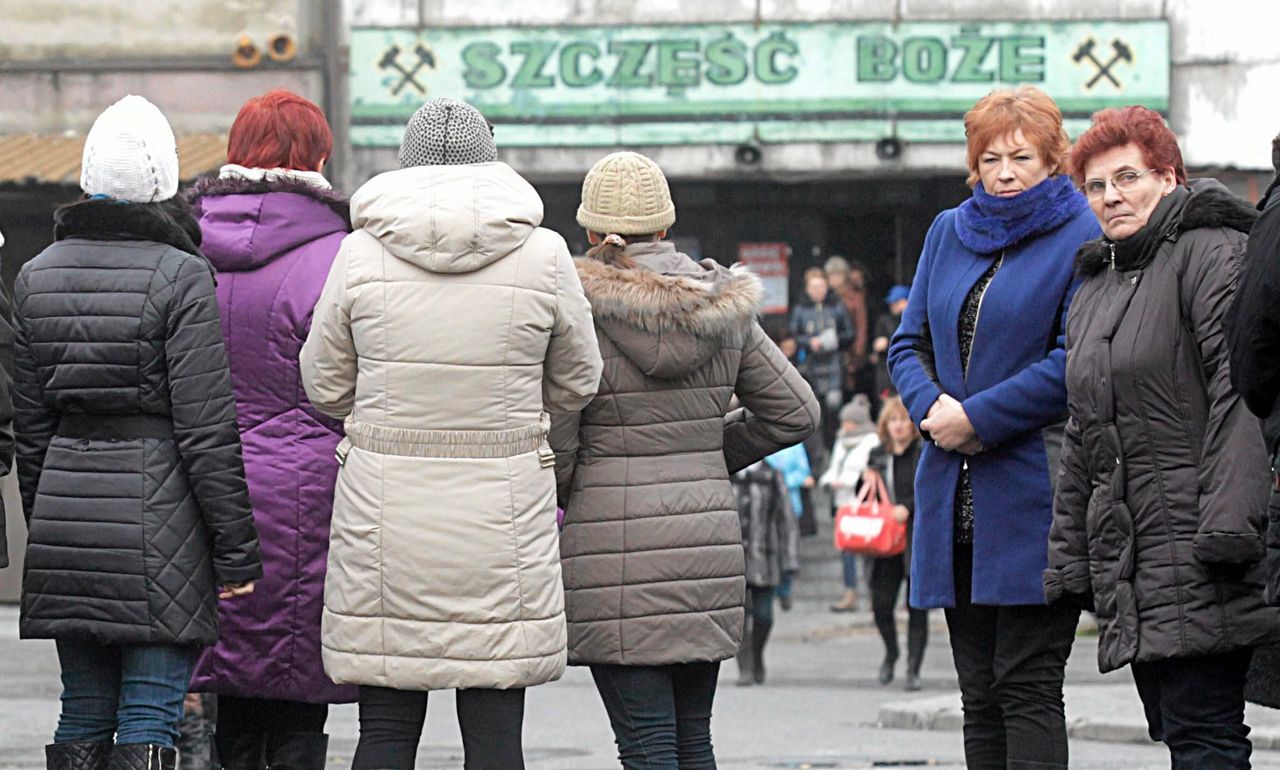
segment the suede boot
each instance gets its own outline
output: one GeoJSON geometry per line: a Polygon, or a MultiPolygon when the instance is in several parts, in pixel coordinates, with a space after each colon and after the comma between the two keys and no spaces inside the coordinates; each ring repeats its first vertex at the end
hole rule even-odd
{"type": "Polygon", "coordinates": [[[214,741],[219,767],[223,770],[264,770],[266,766],[265,753],[266,734],[261,732],[249,733],[223,734],[215,730],[214,741]]]}
{"type": "Polygon", "coordinates": [[[323,733],[295,732],[268,735],[266,750],[266,763],[269,770],[323,770],[326,764],[328,735],[323,733]]]}

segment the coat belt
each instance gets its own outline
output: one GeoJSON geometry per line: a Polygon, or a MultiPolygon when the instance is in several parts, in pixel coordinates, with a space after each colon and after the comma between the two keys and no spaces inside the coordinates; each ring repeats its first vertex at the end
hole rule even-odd
{"type": "Polygon", "coordinates": [[[554,466],[554,455],[546,441],[551,419],[547,413],[542,413],[538,423],[506,430],[439,430],[386,427],[349,419],[345,423],[346,437],[337,447],[337,456],[340,464],[344,463],[351,447],[380,454],[417,457],[487,459],[505,458],[537,451],[544,468],[554,466]]]}

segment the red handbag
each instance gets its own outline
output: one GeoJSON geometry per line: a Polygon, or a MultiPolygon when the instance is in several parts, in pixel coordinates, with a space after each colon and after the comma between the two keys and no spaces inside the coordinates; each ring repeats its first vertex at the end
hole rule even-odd
{"type": "Polygon", "coordinates": [[[837,512],[834,529],[834,545],[839,550],[877,557],[887,557],[901,554],[905,550],[907,532],[906,523],[895,520],[893,513],[894,505],[889,497],[887,489],[880,474],[875,473],[870,481],[864,483],[853,505],[840,507],[837,512]]]}

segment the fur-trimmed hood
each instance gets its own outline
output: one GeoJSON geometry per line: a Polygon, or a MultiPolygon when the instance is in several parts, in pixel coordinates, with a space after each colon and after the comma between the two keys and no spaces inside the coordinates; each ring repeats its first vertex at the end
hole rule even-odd
{"type": "Polygon", "coordinates": [[[92,240],[138,240],[162,243],[200,257],[201,232],[185,199],[175,198],[157,203],[127,203],[115,200],[90,198],[61,207],[55,212],[54,239],[81,238],[92,240]]]}
{"type": "Polygon", "coordinates": [[[239,271],[256,269],[296,249],[323,238],[350,233],[350,214],[348,204],[339,194],[296,179],[278,177],[262,180],[229,177],[201,179],[189,193],[204,236],[204,252],[219,271],[239,271]]]}
{"type": "MultiPolygon", "coordinates": [[[[1248,233],[1259,215],[1256,210],[1214,179],[1189,180],[1186,188],[1189,193],[1182,204],[1181,211],[1172,211],[1165,218],[1170,224],[1160,239],[1176,242],[1183,233],[1202,228],[1226,228],[1248,233]]],[[[1102,237],[1085,243],[1077,252],[1076,265],[1078,272],[1086,278],[1097,274],[1105,269],[1111,257],[1112,240],[1102,237]]]]}
{"type": "Polygon", "coordinates": [[[584,258],[576,260],[578,273],[597,325],[645,375],[663,378],[678,377],[700,366],[729,339],[752,323],[763,298],[763,285],[745,266],[723,267],[709,259],[699,263],[678,252],[670,242],[629,244],[626,253],[638,266],[627,270],[584,258]]]}

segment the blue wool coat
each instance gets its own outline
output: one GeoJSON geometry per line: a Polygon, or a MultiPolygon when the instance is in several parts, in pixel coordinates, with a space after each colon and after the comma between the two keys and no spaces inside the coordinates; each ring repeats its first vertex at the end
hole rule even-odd
{"type": "MultiPolygon", "coordinates": [[[[1003,262],[983,298],[966,379],[962,372],[958,335],[958,319],[968,292],[1002,251],[981,254],[962,243],[956,229],[957,209],[940,213],[929,230],[900,328],[892,340],[888,356],[892,378],[917,426],[943,391],[961,402],[985,450],[969,460],[975,507],[972,603],[992,605],[1044,604],[1042,574],[1047,565],[1047,547],[1062,422],[1066,415],[1064,328],[1070,300],[1079,282],[1074,275],[1074,255],[1083,243],[1100,235],[1096,219],[1085,206],[1056,228],[1003,249],[1003,262]]],[[[926,443],[917,473],[910,602],[917,609],[955,606],[952,551],[954,498],[964,456],[926,443]]]]}

